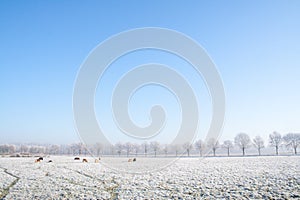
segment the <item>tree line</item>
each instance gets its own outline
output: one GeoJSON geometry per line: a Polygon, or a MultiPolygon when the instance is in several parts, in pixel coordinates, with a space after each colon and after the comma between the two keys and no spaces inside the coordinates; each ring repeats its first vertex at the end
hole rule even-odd
{"type": "MultiPolygon", "coordinates": [[[[226,140],[222,143],[219,143],[218,139],[214,138],[210,138],[205,142],[200,139],[193,143],[173,144],[175,145],[161,144],[157,141],[145,142],[141,144],[137,144],[129,142],[123,143],[119,142],[113,145],[105,146],[101,143],[97,143],[88,146],[81,143],[77,143],[66,145],[52,145],[48,144],[44,145],[31,145],[21,144],[17,145],[9,144],[4,144],[0,145],[0,154],[5,154],[9,155],[13,154],[28,155],[35,155],[39,154],[50,155],[86,155],[90,154],[100,156],[104,155],[125,156],[135,155],[136,156],[153,156],[162,155],[166,156],[173,155],[178,156],[183,154],[189,156],[190,156],[192,151],[197,151],[200,156],[205,156],[211,153],[213,156],[217,156],[217,149],[221,148],[226,150],[227,156],[231,156],[231,151],[234,147],[238,147],[241,151],[241,155],[245,156],[247,148],[254,147],[257,149],[257,155],[262,155],[261,151],[265,146],[265,142],[261,136],[257,136],[252,139],[245,133],[240,133],[235,136],[234,140],[226,140]]],[[[279,155],[279,147],[284,146],[289,149],[292,149],[295,156],[300,145],[300,133],[289,133],[282,136],[279,132],[274,132],[269,135],[269,145],[275,149],[275,155],[279,155]]]]}

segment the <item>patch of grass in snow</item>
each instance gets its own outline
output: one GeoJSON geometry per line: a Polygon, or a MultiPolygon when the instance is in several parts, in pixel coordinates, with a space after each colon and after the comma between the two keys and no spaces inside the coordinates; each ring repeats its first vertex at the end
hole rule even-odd
{"type": "Polygon", "coordinates": [[[115,184],[116,185],[110,186],[112,187],[108,187],[107,186],[106,191],[110,193],[111,197],[110,199],[113,200],[119,199],[118,197],[119,193],[117,192],[117,188],[119,188],[120,184],[116,182],[114,178],[113,178],[111,182],[115,184]]]}
{"type": "Polygon", "coordinates": [[[11,183],[8,187],[4,188],[1,192],[0,190],[0,198],[1,200],[5,198],[9,193],[10,188],[14,186],[19,180],[20,178],[17,176],[9,172],[8,172],[6,168],[2,168],[6,174],[7,174],[15,178],[16,179],[12,182],[11,183]]]}

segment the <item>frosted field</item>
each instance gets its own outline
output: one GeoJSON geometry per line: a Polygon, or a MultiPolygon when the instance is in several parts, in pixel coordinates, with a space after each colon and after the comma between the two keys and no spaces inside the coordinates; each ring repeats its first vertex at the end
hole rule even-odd
{"type": "Polygon", "coordinates": [[[137,158],[137,162],[128,163],[126,158],[104,158],[98,163],[94,163],[94,158],[88,158],[89,163],[83,163],[79,161],[74,161],[72,157],[50,157],[39,163],[34,163],[34,158],[0,158],[0,199],[113,199],[300,199],[300,157],[256,157],[234,158],[182,158],[164,169],[149,173],[145,172],[156,168],[170,162],[174,158],[137,158]],[[132,171],[143,172],[142,174],[123,173],[104,166],[102,162],[107,163],[116,168],[132,171]],[[54,163],[46,163],[50,158],[54,163]]]}

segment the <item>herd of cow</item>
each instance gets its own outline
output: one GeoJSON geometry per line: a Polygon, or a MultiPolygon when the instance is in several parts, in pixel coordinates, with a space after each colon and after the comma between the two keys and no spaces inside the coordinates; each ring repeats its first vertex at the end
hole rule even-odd
{"type": "MultiPolygon", "coordinates": [[[[44,160],[43,157],[39,157],[39,158],[35,160],[35,163],[38,163],[44,160]]],[[[52,160],[48,160],[48,163],[54,162],[52,160]]]]}
{"type": "MultiPolygon", "coordinates": [[[[38,163],[44,160],[44,158],[43,157],[39,157],[39,158],[35,160],[35,163],[38,163]]],[[[134,159],[129,159],[128,162],[136,162],[136,158],[132,158],[134,159]]],[[[83,158],[82,161],[84,163],[88,163],[88,160],[85,158],[83,158]]],[[[99,159],[95,159],[95,163],[100,163],[98,162],[102,159],[100,157],[99,159]]],[[[75,157],[74,160],[79,160],[80,161],[81,160],[80,157],[75,157]]],[[[46,161],[49,163],[54,162],[51,160],[46,161]]]]}

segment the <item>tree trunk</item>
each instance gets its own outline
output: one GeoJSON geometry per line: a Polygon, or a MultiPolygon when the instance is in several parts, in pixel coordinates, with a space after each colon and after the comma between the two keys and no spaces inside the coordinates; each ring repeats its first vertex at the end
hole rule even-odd
{"type": "Polygon", "coordinates": [[[245,156],[245,148],[243,146],[242,150],[243,152],[243,156],[245,156]]]}
{"type": "Polygon", "coordinates": [[[188,148],[187,152],[188,154],[188,158],[190,156],[190,152],[188,148]]]}
{"type": "Polygon", "coordinates": [[[278,155],[278,146],[276,146],[276,155],[278,155]]]}
{"type": "Polygon", "coordinates": [[[202,152],[203,151],[199,150],[199,157],[202,157],[202,152]]]}
{"type": "Polygon", "coordinates": [[[227,154],[229,158],[230,155],[230,148],[227,148],[227,154]]]}
{"type": "Polygon", "coordinates": [[[214,147],[213,152],[215,158],[216,155],[216,149],[214,147]]]}
{"type": "Polygon", "coordinates": [[[297,147],[294,147],[294,152],[296,156],[297,154],[297,147]]]}
{"type": "Polygon", "coordinates": [[[261,150],[262,149],[258,148],[259,156],[261,156],[261,150]]]}

